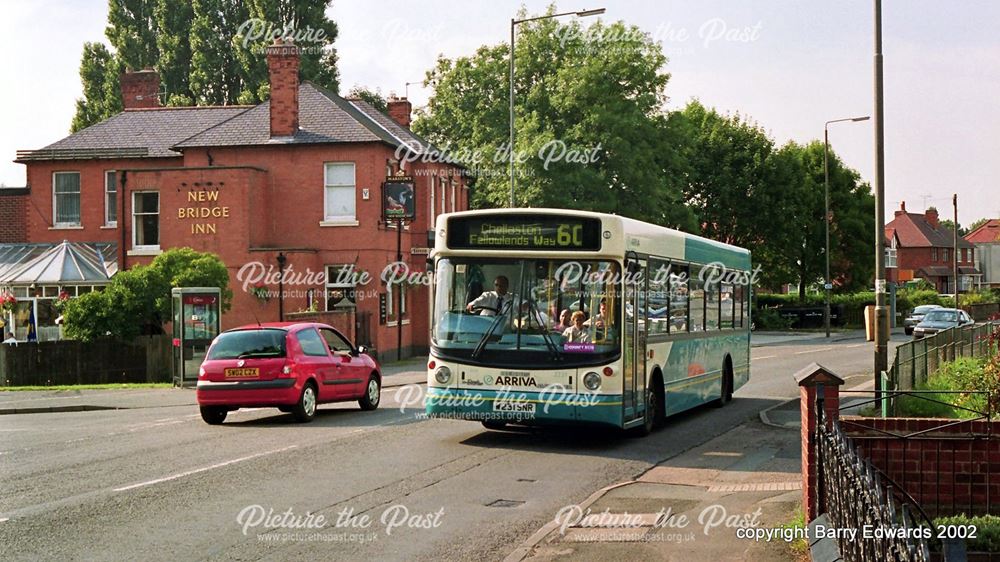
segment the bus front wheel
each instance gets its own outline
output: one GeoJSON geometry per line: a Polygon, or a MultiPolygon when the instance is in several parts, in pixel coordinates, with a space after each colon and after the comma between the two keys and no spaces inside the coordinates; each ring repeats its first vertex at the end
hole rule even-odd
{"type": "Polygon", "coordinates": [[[647,436],[653,432],[659,413],[659,401],[656,392],[651,388],[646,388],[646,405],[643,418],[643,424],[633,429],[635,435],[641,437],[647,436]]]}

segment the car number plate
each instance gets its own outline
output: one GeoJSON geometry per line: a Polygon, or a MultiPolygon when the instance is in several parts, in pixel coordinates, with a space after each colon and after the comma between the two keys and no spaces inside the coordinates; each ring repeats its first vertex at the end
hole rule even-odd
{"type": "Polygon", "coordinates": [[[259,368],[227,368],[223,371],[226,378],[240,378],[259,377],[259,368]]]}
{"type": "Polygon", "coordinates": [[[499,412],[528,413],[534,414],[535,412],[536,404],[532,402],[513,400],[499,400],[493,402],[493,411],[499,412]]]}

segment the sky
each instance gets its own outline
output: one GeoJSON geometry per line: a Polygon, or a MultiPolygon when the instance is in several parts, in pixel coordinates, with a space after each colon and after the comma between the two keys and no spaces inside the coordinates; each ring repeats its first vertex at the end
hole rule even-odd
{"type": "MultiPolygon", "coordinates": [[[[668,58],[668,109],[677,109],[693,98],[726,113],[738,113],[760,124],[778,144],[822,139],[824,121],[873,114],[873,0],[745,0],[575,0],[558,2],[559,12],[606,7],[602,20],[636,25],[659,42],[668,58]]],[[[885,206],[888,219],[903,199],[912,213],[932,205],[951,218],[951,195],[957,192],[961,225],[983,217],[1000,217],[1000,182],[996,179],[997,157],[1000,153],[1000,57],[1000,1],[883,0],[883,39],[885,87],[885,206]]],[[[81,89],[78,72],[83,42],[105,41],[106,0],[0,0],[0,34],[6,41],[0,71],[0,183],[12,187],[25,185],[25,167],[12,162],[17,149],[39,149],[66,136],[81,89]]],[[[473,54],[480,45],[509,42],[509,21],[523,4],[529,14],[545,13],[547,1],[418,1],[334,0],[327,13],[340,26],[337,41],[342,92],[357,84],[409,97],[416,107],[425,104],[431,92],[418,83],[439,56],[454,58],[473,54]]],[[[874,121],[830,125],[831,147],[868,182],[874,181],[874,121]]]]}

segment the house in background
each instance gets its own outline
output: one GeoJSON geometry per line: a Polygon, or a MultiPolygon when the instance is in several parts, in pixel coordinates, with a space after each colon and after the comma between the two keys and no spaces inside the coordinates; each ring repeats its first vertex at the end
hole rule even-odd
{"type": "Polygon", "coordinates": [[[928,208],[924,214],[906,212],[905,200],[895,214],[894,219],[885,226],[885,234],[890,250],[887,254],[895,253],[895,268],[887,268],[887,280],[899,284],[916,279],[924,279],[931,283],[939,293],[955,293],[955,282],[953,268],[953,252],[957,251],[959,275],[958,288],[961,293],[976,289],[982,275],[975,265],[975,249],[972,243],[959,236],[956,251],[953,230],[940,225],[938,211],[933,207],[928,208]]]}
{"type": "Polygon", "coordinates": [[[975,249],[976,267],[983,273],[982,286],[995,289],[1000,289],[1000,219],[991,219],[965,236],[965,240],[974,245],[975,249]]]}
{"type": "Polygon", "coordinates": [[[55,298],[63,291],[75,295],[102,287],[107,278],[80,286],[76,279],[49,276],[25,282],[26,272],[42,271],[31,263],[59,254],[62,243],[102,264],[108,275],[149,262],[167,248],[185,247],[216,254],[227,264],[234,296],[231,309],[221,317],[223,329],[259,321],[300,318],[327,322],[387,356],[426,353],[429,336],[429,291],[424,285],[387,285],[378,274],[401,253],[410,271],[424,271],[436,216],[469,208],[465,169],[433,157],[438,151],[410,131],[411,103],[405,99],[390,99],[386,114],[360,99],[348,99],[299,78],[300,51],[295,45],[276,43],[267,52],[271,99],[256,106],[159,107],[160,77],[152,70],[125,73],[120,80],[125,111],[39,150],[19,151],[16,161],[26,166],[28,188],[6,191],[0,198],[0,292],[9,291],[18,299],[17,310],[7,318],[17,334],[27,333],[26,320],[34,317],[40,336],[57,333],[52,324],[55,298]],[[400,231],[383,217],[382,184],[402,176],[412,178],[415,191],[414,218],[400,231]],[[288,274],[279,296],[279,267],[288,274]],[[355,273],[364,271],[371,280],[366,283],[355,273]]]}

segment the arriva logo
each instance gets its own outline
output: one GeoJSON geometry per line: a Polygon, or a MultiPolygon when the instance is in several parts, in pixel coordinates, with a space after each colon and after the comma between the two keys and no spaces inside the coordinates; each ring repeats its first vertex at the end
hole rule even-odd
{"type": "Polygon", "coordinates": [[[534,378],[530,376],[507,376],[501,375],[496,377],[495,384],[501,386],[538,386],[534,378]]]}

